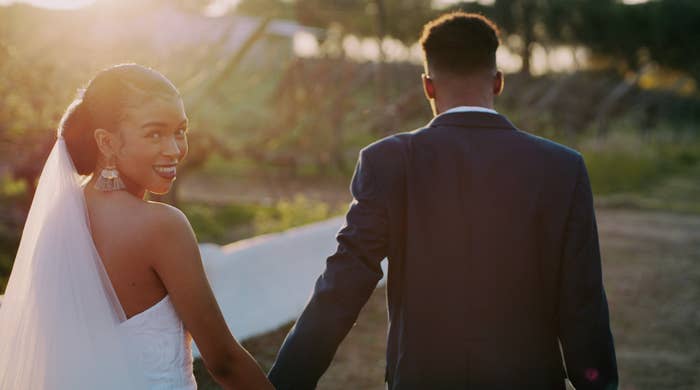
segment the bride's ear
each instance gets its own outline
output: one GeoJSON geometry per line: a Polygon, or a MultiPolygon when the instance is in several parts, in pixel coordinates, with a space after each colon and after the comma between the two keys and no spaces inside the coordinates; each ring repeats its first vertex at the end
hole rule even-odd
{"type": "Polygon", "coordinates": [[[99,128],[94,130],[94,137],[99,151],[105,159],[109,159],[117,154],[117,142],[115,134],[101,128],[99,128]]]}

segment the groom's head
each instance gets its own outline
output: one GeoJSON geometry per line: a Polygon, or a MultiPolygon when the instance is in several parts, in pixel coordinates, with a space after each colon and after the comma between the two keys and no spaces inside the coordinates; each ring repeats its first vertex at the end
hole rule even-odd
{"type": "Polygon", "coordinates": [[[458,105],[472,105],[492,108],[494,96],[501,93],[503,86],[503,75],[496,67],[496,51],[499,45],[499,34],[497,26],[484,16],[472,13],[454,12],[442,16],[428,23],[424,27],[420,41],[424,54],[424,68],[423,83],[426,95],[430,101],[435,115],[458,105]]]}

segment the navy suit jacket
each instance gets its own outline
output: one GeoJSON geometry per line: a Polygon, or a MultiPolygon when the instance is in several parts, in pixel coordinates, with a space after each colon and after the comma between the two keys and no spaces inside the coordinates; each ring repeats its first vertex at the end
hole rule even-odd
{"type": "Polygon", "coordinates": [[[606,298],[603,287],[597,230],[588,175],[580,153],[517,129],[502,115],[479,112],[455,112],[436,117],[426,128],[385,138],[363,149],[350,187],[354,198],[346,217],[346,225],[339,231],[337,252],[329,257],[308,304],[284,342],[269,377],[277,389],[313,389],[382,276],[380,260],[388,258],[387,300],[390,325],[388,330],[386,380],[390,389],[563,389],[566,374],[578,389],[614,389],[617,385],[617,368],[606,298]]]}

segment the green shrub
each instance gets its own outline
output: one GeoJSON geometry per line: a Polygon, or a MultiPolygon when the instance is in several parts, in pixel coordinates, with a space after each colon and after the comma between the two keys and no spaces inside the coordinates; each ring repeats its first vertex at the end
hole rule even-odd
{"type": "Polygon", "coordinates": [[[578,148],[585,158],[594,192],[598,194],[609,194],[625,192],[645,192],[671,175],[682,174],[692,168],[700,159],[700,137],[690,133],[676,133],[668,131],[660,131],[644,134],[624,129],[612,131],[602,138],[590,135],[578,140],[578,148]]]}
{"type": "Polygon", "coordinates": [[[199,241],[218,241],[225,233],[225,226],[221,224],[217,217],[215,208],[199,204],[190,204],[182,208],[183,211],[187,216],[192,227],[196,234],[199,241]]]}
{"type": "Polygon", "coordinates": [[[268,210],[261,210],[255,217],[254,224],[256,234],[262,234],[283,231],[290,228],[326,219],[331,217],[332,213],[329,206],[325,203],[319,202],[315,202],[302,195],[296,195],[292,201],[284,200],[280,201],[272,208],[268,210]]]}
{"type": "Polygon", "coordinates": [[[291,200],[281,200],[271,206],[256,204],[232,204],[224,206],[216,206],[201,204],[186,204],[181,208],[187,216],[200,242],[212,242],[220,244],[225,244],[239,239],[246,238],[256,235],[283,231],[295,227],[329,218],[334,214],[326,203],[311,200],[299,194],[291,200]]]}
{"type": "Polygon", "coordinates": [[[224,206],[211,206],[203,204],[187,204],[182,207],[183,211],[187,216],[200,242],[213,242],[223,244],[239,238],[237,234],[233,234],[233,231],[241,227],[250,227],[256,215],[269,207],[252,204],[232,204],[224,206]]]}
{"type": "Polygon", "coordinates": [[[2,176],[0,179],[0,295],[4,292],[12,267],[18,246],[24,220],[23,212],[21,207],[25,201],[25,194],[27,189],[24,181],[17,181],[8,176],[2,176]]]}

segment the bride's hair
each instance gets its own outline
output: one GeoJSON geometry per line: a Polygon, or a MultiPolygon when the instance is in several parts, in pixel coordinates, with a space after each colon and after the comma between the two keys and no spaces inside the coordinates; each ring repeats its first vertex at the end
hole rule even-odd
{"type": "Polygon", "coordinates": [[[64,138],[69,152],[78,173],[82,175],[87,175],[93,172],[97,163],[98,149],[94,136],[94,130],[100,128],[110,131],[116,131],[120,123],[125,117],[126,107],[140,104],[139,97],[147,96],[179,96],[177,89],[165,76],[150,68],[135,64],[120,64],[108,68],[101,71],[81,90],[76,98],[68,107],[62,117],[59,127],[59,132],[64,138]]]}

